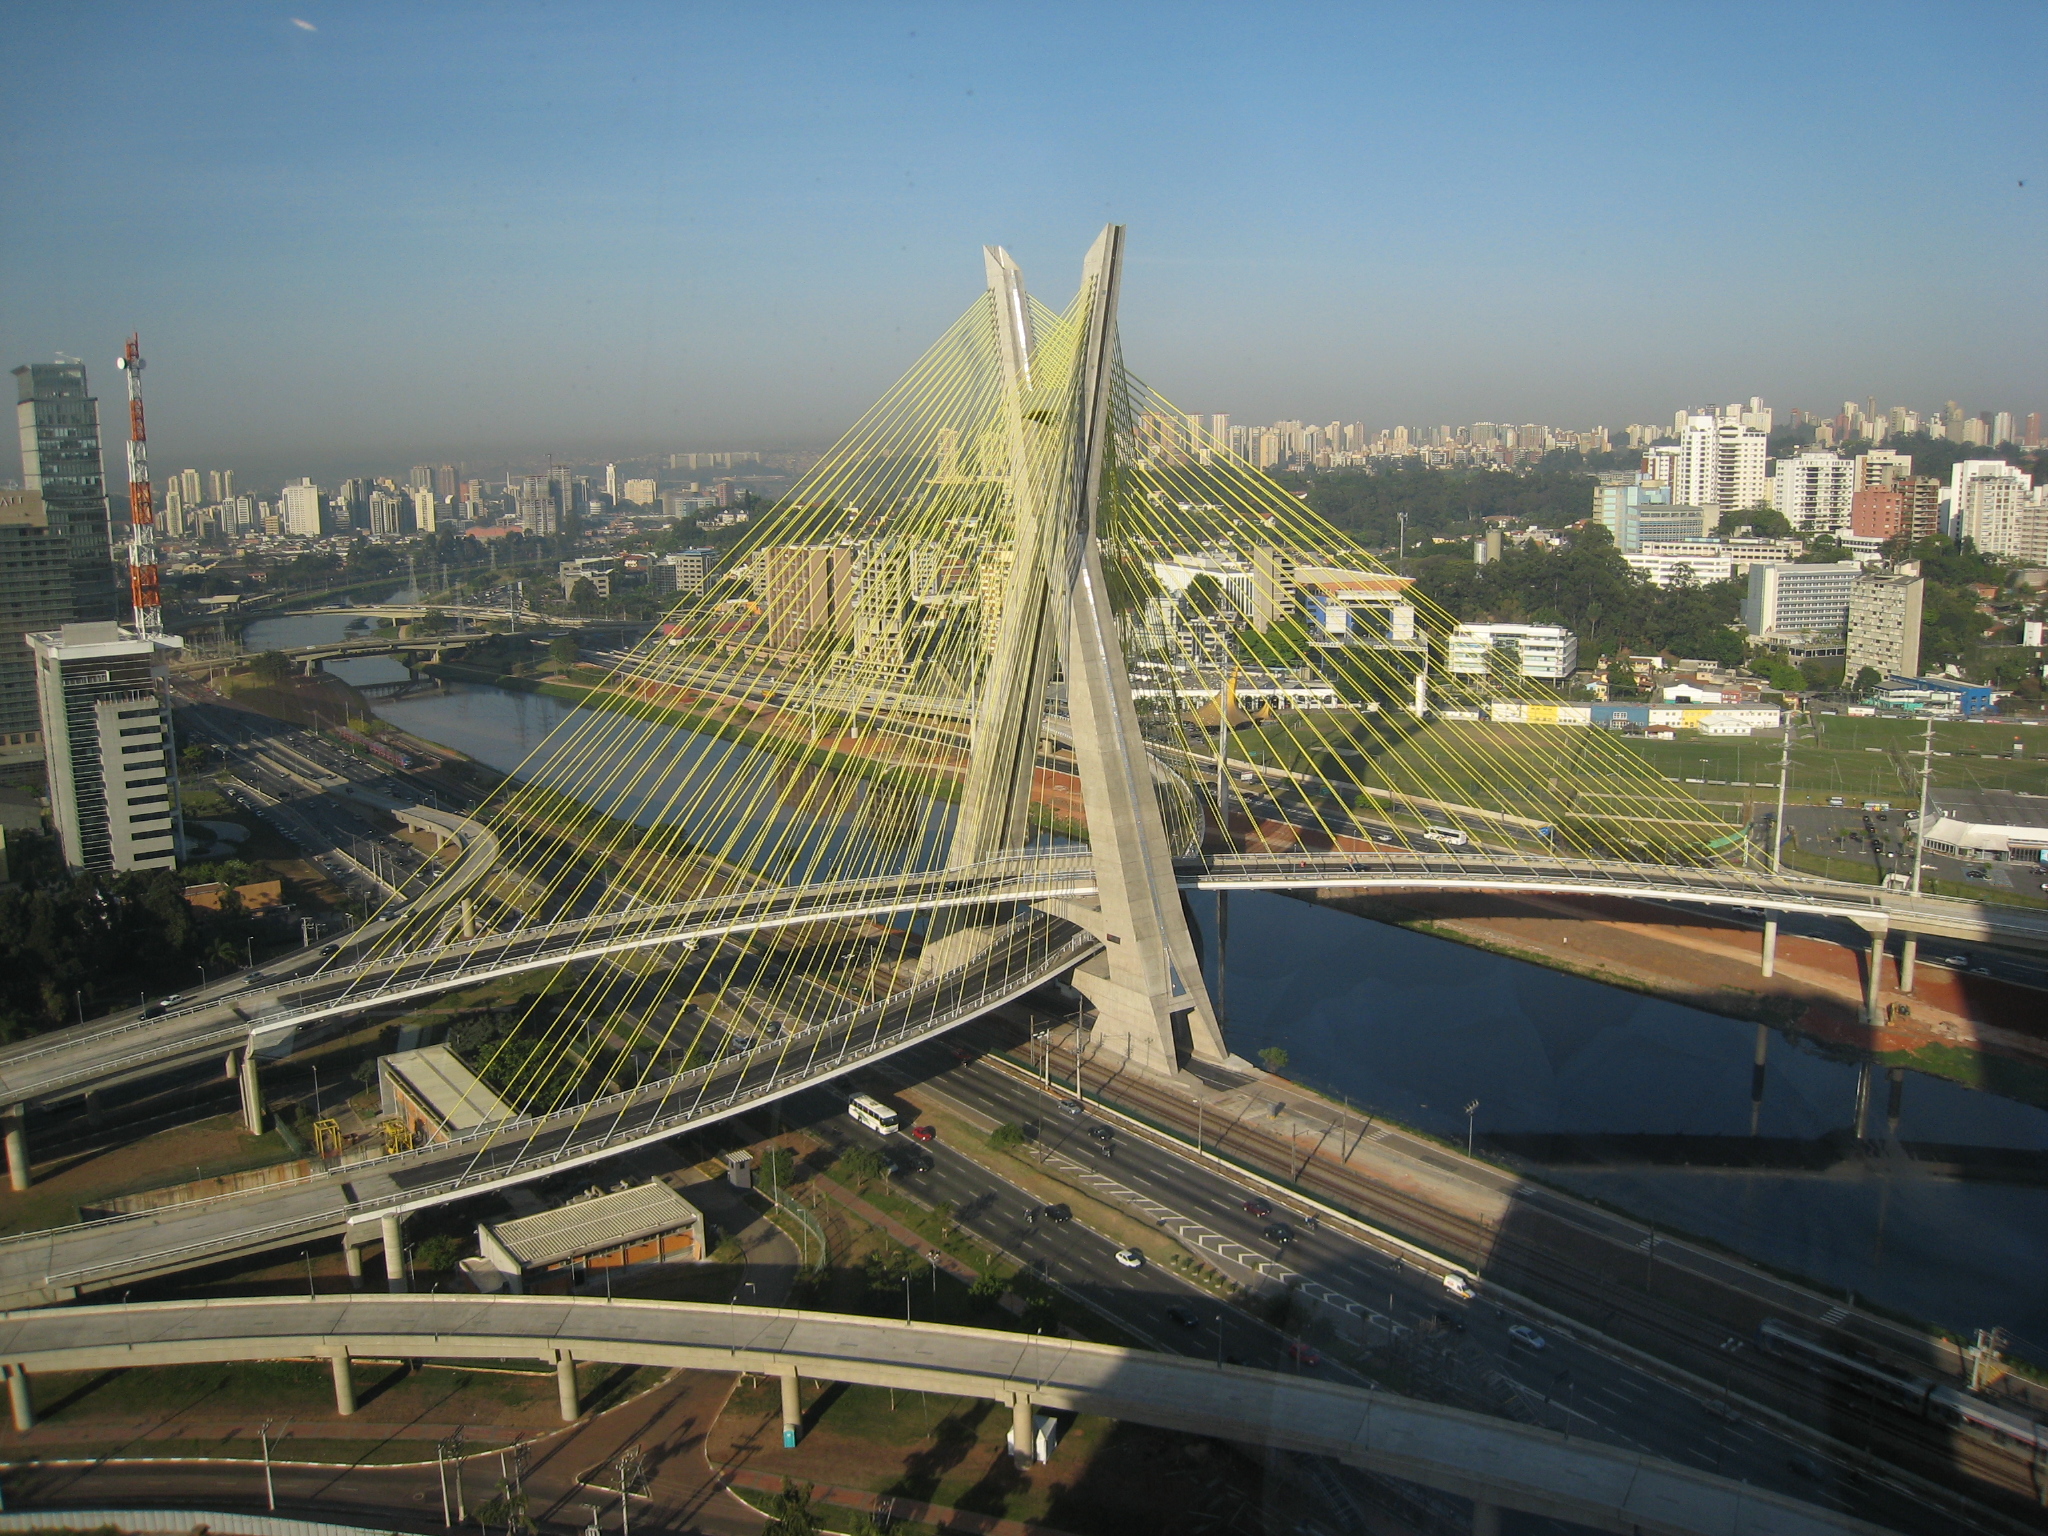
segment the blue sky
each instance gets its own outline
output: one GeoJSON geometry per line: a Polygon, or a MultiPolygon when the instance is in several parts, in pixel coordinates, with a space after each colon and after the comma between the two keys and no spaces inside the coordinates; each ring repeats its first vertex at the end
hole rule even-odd
{"type": "Polygon", "coordinates": [[[828,442],[977,293],[983,241],[1008,244],[1044,296],[1063,303],[1094,231],[1109,218],[1130,225],[1123,337],[1131,366],[1185,407],[1259,420],[1624,422],[1757,392],[1782,407],[1861,399],[2023,411],[2048,408],[2048,98],[2039,79],[2048,8],[2036,4],[1836,7],[1012,4],[45,4],[3,0],[0,149],[0,354],[8,365],[60,351],[85,356],[105,397],[122,337],[143,332],[156,463],[233,466],[256,480],[462,458],[480,469],[518,460],[828,442]]]}

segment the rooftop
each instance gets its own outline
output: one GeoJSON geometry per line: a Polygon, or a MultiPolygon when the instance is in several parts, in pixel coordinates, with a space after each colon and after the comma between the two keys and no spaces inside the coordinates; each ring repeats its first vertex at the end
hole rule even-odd
{"type": "Polygon", "coordinates": [[[2019,828],[2048,828],[2048,796],[1989,789],[1960,792],[1936,790],[1929,794],[1935,816],[1977,825],[2019,828]]]}
{"type": "Polygon", "coordinates": [[[550,1211],[490,1226],[491,1233],[524,1267],[539,1268],[693,1226],[700,1219],[698,1209],[658,1179],[633,1188],[579,1201],[550,1211]]]}
{"type": "Polygon", "coordinates": [[[402,1080],[417,1102],[433,1110],[449,1132],[458,1134],[491,1122],[516,1118],[516,1111],[485,1086],[444,1044],[382,1057],[383,1068],[402,1080]]]}

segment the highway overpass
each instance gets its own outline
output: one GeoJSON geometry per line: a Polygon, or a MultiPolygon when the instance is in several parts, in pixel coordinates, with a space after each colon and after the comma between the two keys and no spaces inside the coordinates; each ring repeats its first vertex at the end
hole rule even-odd
{"type": "Polygon", "coordinates": [[[334,1377],[338,1414],[355,1411],[351,1358],[536,1359],[555,1367],[563,1415],[579,1416],[574,1367],[577,1361],[773,1375],[782,1382],[785,1441],[802,1434],[802,1380],[929,1391],[1008,1404],[1028,1446],[1034,1409],[1062,1409],[1326,1458],[1473,1499],[1479,1527],[1507,1508],[1636,1536],[1878,1536],[1879,1526],[1646,1454],[1466,1411],[1307,1378],[1067,1339],[831,1314],[661,1302],[566,1298],[367,1295],[313,1300],[253,1298],[15,1312],[0,1315],[0,1346],[18,1429],[31,1427],[30,1380],[37,1373],[288,1358],[325,1359],[334,1377]]]}

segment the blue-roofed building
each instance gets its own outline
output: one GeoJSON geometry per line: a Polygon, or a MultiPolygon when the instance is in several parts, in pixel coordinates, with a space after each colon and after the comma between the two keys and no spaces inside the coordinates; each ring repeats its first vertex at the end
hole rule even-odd
{"type": "Polygon", "coordinates": [[[1909,677],[1892,675],[1878,693],[1876,702],[1889,707],[1910,711],[1953,712],[1966,717],[1990,713],[1994,706],[1994,691],[1990,685],[1972,684],[1941,677],[1909,677]]]}

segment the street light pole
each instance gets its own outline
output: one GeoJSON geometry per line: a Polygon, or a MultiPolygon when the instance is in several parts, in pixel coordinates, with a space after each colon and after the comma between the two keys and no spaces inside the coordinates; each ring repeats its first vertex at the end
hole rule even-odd
{"type": "Polygon", "coordinates": [[[1473,1156],[1474,1142],[1474,1127],[1476,1111],[1480,1104],[1480,1100],[1474,1099],[1465,1106],[1465,1110],[1468,1120],[1468,1157],[1473,1156]]]}
{"type": "Polygon", "coordinates": [[[1932,738],[1934,719],[1930,714],[1925,723],[1919,813],[1915,826],[1914,849],[1914,866],[1911,879],[1911,893],[1917,897],[1921,892],[1925,842],[1925,829],[1928,817],[1932,759],[1933,755],[1932,738]]]}
{"type": "Polygon", "coordinates": [[[274,1512],[276,1507],[268,1432],[272,1421],[267,1419],[262,1422],[260,1430],[265,1481],[267,1506],[270,1511],[274,1512]]]}
{"type": "Polygon", "coordinates": [[[1781,873],[1781,854],[1785,832],[1786,803],[1789,774],[1789,755],[1794,726],[1793,711],[1788,707],[1785,712],[1782,734],[1781,766],[1778,790],[1776,819],[1773,828],[1771,855],[1771,871],[1774,877],[1781,873]]]}

